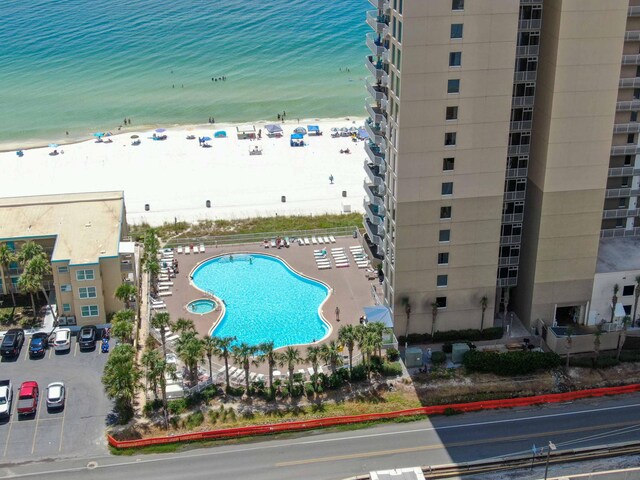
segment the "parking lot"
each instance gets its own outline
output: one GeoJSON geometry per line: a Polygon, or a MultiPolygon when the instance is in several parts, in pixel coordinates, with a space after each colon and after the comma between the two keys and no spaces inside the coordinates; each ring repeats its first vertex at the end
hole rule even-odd
{"type": "Polygon", "coordinates": [[[101,380],[102,370],[109,354],[102,354],[100,347],[90,351],[80,351],[75,336],[71,342],[71,349],[67,352],[56,352],[51,346],[42,358],[30,359],[28,353],[28,335],[18,358],[1,360],[0,367],[0,379],[11,379],[14,396],[9,419],[0,420],[0,464],[59,457],[75,457],[106,453],[104,430],[112,405],[105,395],[101,380]],[[20,385],[25,381],[37,381],[40,391],[38,407],[35,415],[19,417],[16,410],[20,385]],[[66,388],[66,400],[64,409],[57,411],[48,411],[46,404],[46,386],[54,381],[63,381],[66,388]]]}

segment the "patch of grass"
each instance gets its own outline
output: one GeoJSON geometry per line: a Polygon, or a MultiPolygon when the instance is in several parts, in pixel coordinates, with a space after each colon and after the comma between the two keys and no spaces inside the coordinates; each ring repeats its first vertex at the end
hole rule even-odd
{"type": "Polygon", "coordinates": [[[187,417],[184,423],[186,428],[190,430],[194,429],[204,423],[205,418],[202,412],[198,411],[191,414],[187,417]]]}

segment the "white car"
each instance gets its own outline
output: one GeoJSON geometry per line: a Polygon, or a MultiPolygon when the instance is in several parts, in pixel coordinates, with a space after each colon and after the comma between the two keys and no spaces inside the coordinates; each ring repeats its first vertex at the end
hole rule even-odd
{"type": "Polygon", "coordinates": [[[57,351],[66,351],[70,349],[71,341],[71,333],[70,329],[66,328],[60,328],[55,332],[54,343],[54,349],[57,351]]]}
{"type": "Polygon", "coordinates": [[[56,382],[48,384],[46,395],[47,408],[63,408],[65,401],[65,387],[63,382],[56,382]]]}

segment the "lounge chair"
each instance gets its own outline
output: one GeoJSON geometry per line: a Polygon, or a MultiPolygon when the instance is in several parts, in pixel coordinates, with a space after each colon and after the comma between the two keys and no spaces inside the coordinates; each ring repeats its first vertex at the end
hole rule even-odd
{"type": "Polygon", "coordinates": [[[165,309],[167,308],[166,304],[162,303],[160,304],[151,304],[150,308],[153,310],[158,310],[165,309]]]}
{"type": "Polygon", "coordinates": [[[192,248],[192,252],[195,254],[199,254],[198,245],[194,245],[190,248],[192,248]]]}
{"type": "Polygon", "coordinates": [[[158,296],[164,297],[165,296],[171,296],[173,292],[169,291],[158,292],[158,296]]]}
{"type": "Polygon", "coordinates": [[[158,291],[166,291],[170,290],[170,288],[169,286],[159,285],[157,288],[158,291]]]}
{"type": "Polygon", "coordinates": [[[298,245],[303,246],[304,244],[304,242],[302,238],[298,238],[297,241],[298,245]]]}
{"type": "Polygon", "coordinates": [[[309,374],[309,376],[313,376],[314,374],[314,369],[312,367],[308,367],[307,370],[309,374]]]}
{"type": "Polygon", "coordinates": [[[257,376],[257,381],[264,381],[265,379],[265,375],[261,373],[260,372],[257,376]]]}
{"type": "Polygon", "coordinates": [[[199,252],[201,253],[205,253],[206,251],[205,246],[204,244],[200,244],[199,248],[199,252]]]}
{"type": "Polygon", "coordinates": [[[170,335],[166,336],[165,337],[165,341],[170,342],[175,340],[179,338],[180,336],[180,335],[172,333],[170,335]]]}
{"type": "Polygon", "coordinates": [[[368,264],[369,263],[362,264],[364,263],[357,263],[356,261],[356,265],[357,265],[359,269],[366,268],[367,268],[368,264]]]}
{"type": "Polygon", "coordinates": [[[333,236],[329,236],[329,238],[331,242],[332,243],[336,243],[335,237],[333,236]]]}
{"type": "Polygon", "coordinates": [[[317,239],[317,240],[319,244],[323,244],[324,242],[322,238],[323,237],[318,236],[317,239]]]}
{"type": "Polygon", "coordinates": [[[318,265],[318,270],[321,270],[330,269],[333,267],[329,264],[325,264],[327,265],[318,265]]]}
{"type": "Polygon", "coordinates": [[[180,254],[184,253],[183,252],[183,246],[179,246],[177,249],[177,253],[180,254]]]}
{"type": "Polygon", "coordinates": [[[276,248],[277,246],[276,240],[277,239],[273,238],[270,240],[270,244],[271,248],[276,248]]]}
{"type": "Polygon", "coordinates": [[[336,267],[338,268],[349,267],[349,263],[341,262],[336,262],[336,267]]]}
{"type": "Polygon", "coordinates": [[[310,240],[308,239],[310,238],[305,237],[304,240],[304,244],[307,246],[311,244],[310,240]]]}
{"type": "Polygon", "coordinates": [[[159,283],[158,281],[158,286],[161,287],[169,287],[174,285],[174,282],[170,281],[160,281],[159,283]]]}
{"type": "Polygon", "coordinates": [[[305,378],[307,373],[304,369],[299,369],[297,373],[301,375],[302,375],[303,378],[305,378]]]}
{"type": "Polygon", "coordinates": [[[324,236],[323,238],[325,243],[328,244],[330,243],[330,240],[328,236],[324,236]]]}
{"type": "Polygon", "coordinates": [[[317,243],[317,239],[314,235],[312,238],[311,236],[311,240],[312,244],[316,245],[318,242],[317,243]]]}
{"type": "Polygon", "coordinates": [[[191,252],[191,247],[189,246],[185,246],[184,249],[184,253],[186,254],[190,254],[191,252]]]}
{"type": "Polygon", "coordinates": [[[340,251],[344,252],[344,248],[342,247],[334,247],[330,249],[332,250],[330,251],[340,251]]]}

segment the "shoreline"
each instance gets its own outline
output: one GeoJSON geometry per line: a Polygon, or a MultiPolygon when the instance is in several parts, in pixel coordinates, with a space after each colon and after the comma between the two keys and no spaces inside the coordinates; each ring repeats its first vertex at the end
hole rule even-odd
{"type": "MultiPolygon", "coordinates": [[[[165,128],[168,132],[195,129],[201,130],[209,128],[213,130],[228,129],[243,125],[256,125],[277,124],[285,126],[299,123],[304,126],[311,122],[317,122],[321,123],[334,122],[354,121],[359,125],[365,121],[367,115],[349,115],[351,116],[314,118],[310,117],[281,120],[259,120],[239,122],[223,122],[211,124],[207,123],[188,123],[184,124],[168,123],[159,123],[125,126],[121,125],[111,129],[105,129],[104,133],[109,132],[112,137],[121,135],[138,133],[159,128],[165,128]]],[[[14,152],[20,149],[24,151],[45,148],[50,144],[55,143],[62,147],[82,143],[94,139],[91,132],[90,134],[62,136],[48,140],[41,139],[29,140],[23,142],[11,140],[0,142],[0,153],[14,152]]]]}

